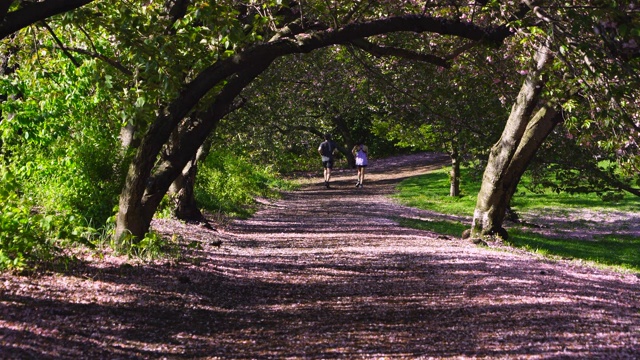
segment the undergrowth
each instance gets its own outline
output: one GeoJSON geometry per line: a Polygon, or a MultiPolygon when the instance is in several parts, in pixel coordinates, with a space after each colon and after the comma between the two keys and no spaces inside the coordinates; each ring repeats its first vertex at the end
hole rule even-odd
{"type": "Polygon", "coordinates": [[[0,270],[11,269],[21,270],[34,261],[50,261],[56,257],[63,256],[64,249],[73,246],[83,246],[94,247],[88,238],[96,231],[87,226],[80,226],[77,218],[73,214],[61,212],[47,212],[43,209],[37,207],[35,203],[28,198],[20,196],[18,183],[13,180],[8,173],[4,173],[0,183],[0,270]]]}
{"type": "Polygon", "coordinates": [[[294,188],[293,182],[282,180],[270,166],[257,166],[244,156],[237,155],[227,150],[222,149],[209,154],[204,163],[200,165],[195,190],[196,200],[203,208],[212,212],[219,212],[238,217],[249,217],[255,209],[256,197],[277,198],[282,190],[289,190],[294,188]]]}
{"type": "MultiPolygon", "coordinates": [[[[100,248],[111,248],[116,254],[147,261],[177,256],[178,243],[152,231],[142,239],[125,236],[117,240],[112,239],[116,216],[111,216],[97,229],[92,228],[87,221],[74,214],[71,207],[50,210],[23,192],[20,185],[23,179],[15,179],[9,171],[3,170],[0,174],[0,270],[23,270],[42,264],[57,262],[64,257],[69,249],[84,247],[100,252],[100,248]]],[[[203,209],[230,217],[248,217],[256,209],[256,197],[277,198],[282,190],[294,189],[293,182],[281,180],[270,167],[253,165],[248,159],[225,150],[220,150],[212,153],[200,167],[195,193],[198,203],[203,209]]],[[[170,215],[171,202],[165,200],[158,209],[157,216],[166,217],[170,215]]]]}

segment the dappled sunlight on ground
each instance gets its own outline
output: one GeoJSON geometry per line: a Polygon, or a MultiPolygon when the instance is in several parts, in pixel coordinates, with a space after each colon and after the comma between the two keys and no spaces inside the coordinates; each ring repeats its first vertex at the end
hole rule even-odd
{"type": "Polygon", "coordinates": [[[528,227],[527,231],[539,233],[546,236],[567,237],[588,240],[601,236],[612,234],[620,236],[627,236],[640,237],[640,212],[630,212],[603,210],[598,211],[585,209],[545,209],[544,211],[526,212],[521,214],[524,221],[530,224],[534,224],[539,226],[534,228],[528,227]]]}
{"type": "Polygon", "coordinates": [[[75,358],[175,358],[456,358],[637,358],[640,354],[640,280],[636,275],[597,269],[569,261],[552,261],[520,251],[491,250],[454,237],[437,237],[433,233],[399,227],[394,217],[429,217],[429,213],[403,207],[386,198],[399,178],[422,172],[443,158],[424,155],[393,165],[371,167],[370,182],[362,189],[353,188],[355,172],[336,173],[334,189],[324,189],[319,181],[264,206],[253,218],[222,224],[217,232],[168,220],[154,221],[156,229],[177,236],[186,258],[143,265],[107,255],[104,259],[89,259],[66,271],[49,271],[34,276],[0,274],[0,358],[70,359],[75,358]]]}

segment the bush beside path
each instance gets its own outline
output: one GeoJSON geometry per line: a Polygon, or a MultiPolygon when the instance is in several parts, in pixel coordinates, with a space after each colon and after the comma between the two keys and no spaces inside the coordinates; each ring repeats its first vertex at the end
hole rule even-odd
{"type": "Polygon", "coordinates": [[[106,254],[103,259],[87,256],[65,271],[45,271],[31,275],[0,274],[0,358],[64,359],[69,358],[134,359],[157,358],[181,359],[236,358],[523,358],[640,358],[640,280],[636,275],[594,268],[574,261],[551,261],[526,252],[478,247],[468,241],[400,227],[394,219],[404,216],[429,217],[428,213],[398,205],[388,197],[399,180],[443,165],[447,158],[433,154],[420,154],[373,161],[363,189],[355,189],[355,170],[336,170],[332,189],[325,189],[320,178],[310,180],[301,190],[286,193],[283,199],[265,205],[253,217],[220,225],[218,232],[169,220],[154,220],[155,229],[176,236],[186,255],[182,260],[140,264],[106,254]]]}

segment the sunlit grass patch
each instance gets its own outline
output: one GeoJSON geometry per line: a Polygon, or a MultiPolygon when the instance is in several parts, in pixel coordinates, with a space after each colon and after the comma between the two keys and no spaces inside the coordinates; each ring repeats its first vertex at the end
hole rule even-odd
{"type": "MultiPolygon", "coordinates": [[[[631,236],[607,235],[590,239],[551,237],[520,229],[509,229],[508,244],[550,257],[578,259],[589,261],[606,266],[615,266],[640,272],[640,239],[631,236]]],[[[461,188],[461,197],[449,197],[449,168],[444,168],[424,175],[407,179],[399,184],[395,198],[405,205],[451,215],[472,216],[476,203],[476,197],[480,189],[480,180],[472,177],[468,169],[462,169],[461,188]]],[[[576,211],[581,210],[599,211],[603,210],[636,211],[640,206],[640,198],[629,195],[615,201],[605,201],[595,194],[557,194],[552,192],[534,193],[520,186],[512,202],[513,209],[519,212],[552,214],[566,218],[576,211]]],[[[431,231],[444,235],[459,236],[470,225],[457,222],[441,221],[425,221],[414,219],[399,218],[398,222],[402,226],[431,231]]],[[[573,219],[570,226],[588,228],[593,226],[593,220],[573,219]]],[[[525,177],[522,184],[529,180],[525,177]]]]}
{"type": "Polygon", "coordinates": [[[510,235],[507,242],[512,246],[525,249],[546,255],[551,255],[566,258],[572,258],[585,260],[594,262],[598,264],[613,266],[618,266],[640,272],[640,238],[625,236],[609,235],[593,239],[557,238],[552,238],[516,229],[509,231],[510,235]]]}
{"type": "Polygon", "coordinates": [[[431,210],[448,214],[471,216],[473,213],[476,201],[476,196],[480,188],[478,184],[466,184],[462,187],[462,194],[458,197],[449,197],[449,175],[447,170],[439,170],[428,174],[407,179],[401,182],[397,188],[399,190],[395,197],[402,203],[408,206],[431,210]]]}
{"type": "MultiPolygon", "coordinates": [[[[449,168],[444,168],[424,175],[410,178],[403,181],[397,187],[398,193],[394,197],[407,206],[422,208],[448,214],[472,216],[481,184],[481,179],[474,178],[469,169],[463,168],[461,172],[461,181],[460,185],[461,197],[449,197],[450,184],[449,179],[449,168]]],[[[555,193],[551,191],[547,191],[540,193],[530,191],[523,186],[529,182],[526,173],[512,200],[512,208],[518,211],[542,210],[547,208],[564,209],[587,209],[598,210],[603,209],[625,211],[637,211],[640,207],[640,198],[632,195],[627,195],[616,201],[604,201],[596,194],[581,194],[555,193]]]]}
{"type": "MultiPolygon", "coordinates": [[[[594,239],[551,238],[538,234],[517,229],[510,229],[509,238],[506,243],[514,247],[519,248],[551,258],[579,259],[606,266],[614,266],[634,271],[640,273],[640,238],[625,236],[609,235],[594,239]]],[[[459,237],[463,231],[469,228],[468,224],[451,221],[430,221],[400,217],[395,219],[401,226],[416,229],[430,231],[444,235],[459,237]]]]}
{"type": "Polygon", "coordinates": [[[399,217],[394,219],[397,221],[400,226],[416,229],[430,231],[445,235],[459,237],[465,229],[468,229],[468,225],[463,224],[459,222],[447,221],[428,221],[417,219],[399,217]]]}

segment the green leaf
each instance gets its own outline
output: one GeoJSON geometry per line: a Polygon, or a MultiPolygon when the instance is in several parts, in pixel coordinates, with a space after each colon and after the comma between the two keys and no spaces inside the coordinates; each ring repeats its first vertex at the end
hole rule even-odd
{"type": "Polygon", "coordinates": [[[144,107],[146,100],[144,96],[140,96],[136,99],[135,106],[139,108],[144,107]]]}

